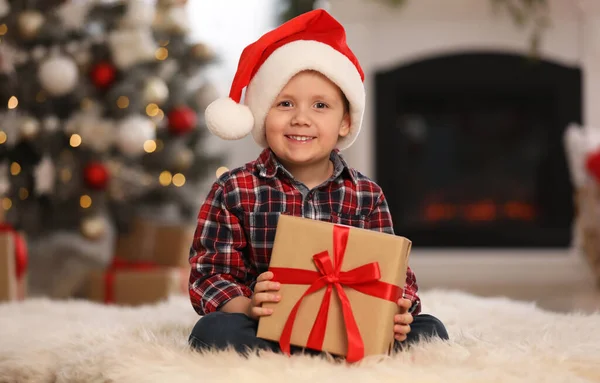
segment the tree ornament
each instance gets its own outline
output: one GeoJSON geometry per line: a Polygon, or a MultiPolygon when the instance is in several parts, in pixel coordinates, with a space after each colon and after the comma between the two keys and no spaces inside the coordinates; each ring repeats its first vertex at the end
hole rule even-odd
{"type": "Polygon", "coordinates": [[[126,27],[134,28],[151,26],[154,20],[156,15],[156,11],[155,7],[149,6],[148,1],[144,0],[130,0],[127,5],[127,10],[121,21],[121,24],[126,27]]]}
{"type": "Polygon", "coordinates": [[[186,106],[179,106],[174,108],[169,112],[168,117],[168,128],[170,133],[174,135],[182,135],[187,133],[194,129],[196,125],[197,121],[197,117],[196,112],[192,109],[186,106]]]}
{"type": "Polygon", "coordinates": [[[35,184],[34,188],[37,195],[46,195],[53,194],[55,188],[56,170],[54,163],[49,155],[45,155],[39,163],[34,170],[35,184]]]}
{"type": "Polygon", "coordinates": [[[188,33],[190,30],[190,24],[187,11],[183,4],[178,4],[171,2],[169,4],[159,5],[160,10],[156,15],[154,22],[154,27],[158,30],[164,31],[170,33],[182,35],[188,33]]]}
{"type": "Polygon", "coordinates": [[[103,163],[94,161],[87,164],[84,169],[84,180],[87,186],[95,190],[105,190],[107,186],[109,179],[109,173],[107,167],[103,163]]]}
{"type": "Polygon", "coordinates": [[[106,233],[107,228],[105,220],[101,218],[96,216],[87,217],[82,220],[80,227],[81,233],[88,239],[93,240],[97,240],[103,237],[106,233]]]}
{"type": "Polygon", "coordinates": [[[38,33],[43,25],[45,21],[44,16],[40,12],[33,10],[28,10],[20,13],[18,20],[18,26],[21,37],[28,40],[33,39],[38,36],[38,33]]]}
{"type": "Polygon", "coordinates": [[[593,151],[595,152],[588,153],[585,164],[586,168],[589,173],[596,181],[596,182],[600,182],[600,150],[593,151]]]}
{"type": "Polygon", "coordinates": [[[144,100],[147,104],[154,103],[160,105],[166,101],[169,95],[169,90],[167,85],[164,80],[158,77],[151,77],[145,85],[144,90],[144,100]]]}
{"type": "Polygon", "coordinates": [[[91,79],[95,86],[100,89],[106,89],[112,85],[115,80],[116,76],[116,69],[110,62],[106,61],[102,61],[95,64],[92,68],[90,74],[91,79]]]}
{"type": "Polygon", "coordinates": [[[144,143],[149,140],[154,140],[156,137],[156,131],[155,124],[147,117],[140,115],[132,115],[121,122],[117,130],[116,145],[123,154],[130,156],[137,156],[144,153],[144,143]]]}
{"type": "Polygon", "coordinates": [[[135,28],[133,29],[120,29],[110,32],[108,39],[112,59],[117,67],[122,70],[128,69],[132,66],[144,62],[150,62],[155,60],[155,54],[158,47],[150,28],[135,28]]]}
{"type": "Polygon", "coordinates": [[[90,9],[94,4],[90,1],[66,1],[57,8],[56,13],[62,24],[62,27],[69,31],[78,31],[84,29],[90,9]]]}
{"type": "Polygon", "coordinates": [[[62,96],[71,92],[77,84],[79,73],[77,65],[71,58],[61,54],[53,54],[40,65],[38,71],[38,77],[43,88],[50,94],[54,96],[62,96]]]}

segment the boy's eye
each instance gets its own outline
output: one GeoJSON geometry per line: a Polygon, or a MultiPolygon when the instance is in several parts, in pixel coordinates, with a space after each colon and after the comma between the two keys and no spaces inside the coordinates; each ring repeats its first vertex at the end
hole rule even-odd
{"type": "Polygon", "coordinates": [[[282,101],[277,105],[280,106],[285,107],[289,107],[291,106],[291,102],[289,101],[282,101]]]}
{"type": "Polygon", "coordinates": [[[318,102],[314,105],[318,108],[327,108],[327,104],[326,104],[322,102],[318,102]]]}

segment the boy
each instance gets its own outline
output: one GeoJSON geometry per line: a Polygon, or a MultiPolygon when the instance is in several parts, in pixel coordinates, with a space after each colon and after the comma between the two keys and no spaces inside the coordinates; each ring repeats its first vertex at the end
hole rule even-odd
{"type": "MultiPolygon", "coordinates": [[[[216,100],[206,110],[206,122],[212,133],[224,139],[239,139],[251,133],[258,144],[265,148],[257,160],[222,175],[214,184],[199,212],[197,228],[191,251],[190,297],[193,307],[202,316],[190,334],[190,345],[200,349],[221,349],[232,347],[242,353],[250,349],[280,350],[277,343],[256,338],[258,317],[272,314],[271,310],[261,307],[262,303],[280,301],[279,284],[271,281],[273,274],[267,271],[279,213],[283,213],[374,230],[393,233],[393,225],[384,195],[378,185],[346,164],[338,152],[352,145],[360,130],[365,100],[362,70],[356,58],[346,45],[344,28],[324,10],[315,10],[302,15],[266,34],[243,51],[231,89],[229,98],[216,100]],[[246,88],[245,105],[240,104],[242,89],[246,88]]],[[[408,267],[404,298],[398,301],[401,313],[395,316],[393,329],[397,346],[415,341],[422,336],[448,337],[443,324],[434,317],[422,314],[415,274],[408,267]]]]}

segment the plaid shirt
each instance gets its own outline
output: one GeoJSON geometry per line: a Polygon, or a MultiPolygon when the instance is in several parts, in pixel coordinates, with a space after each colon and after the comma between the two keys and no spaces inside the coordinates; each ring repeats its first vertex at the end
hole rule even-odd
{"type": "MultiPolygon", "coordinates": [[[[330,179],[317,188],[310,190],[295,179],[279,162],[269,148],[265,149],[257,160],[223,174],[213,185],[199,212],[197,227],[190,253],[190,299],[195,310],[201,315],[216,311],[229,300],[238,296],[251,297],[257,276],[268,269],[278,216],[282,213],[379,231],[393,234],[392,218],[382,191],[378,185],[346,164],[336,150],[331,153],[334,171],[330,179]]],[[[417,293],[418,287],[413,271],[408,267],[404,296],[413,302],[411,312],[415,315],[421,311],[421,304],[417,293]]]]}

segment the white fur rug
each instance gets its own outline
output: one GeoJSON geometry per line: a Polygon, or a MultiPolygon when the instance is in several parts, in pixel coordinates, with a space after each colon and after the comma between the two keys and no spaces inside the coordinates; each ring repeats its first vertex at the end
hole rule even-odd
{"type": "Polygon", "coordinates": [[[137,308],[106,307],[82,301],[60,302],[39,299],[18,303],[0,305],[0,382],[38,383],[91,382],[273,382],[341,382],[462,382],[600,382],[600,315],[560,314],[542,311],[532,304],[516,302],[501,298],[484,299],[457,292],[432,291],[421,293],[425,303],[424,311],[435,315],[445,322],[452,339],[449,343],[421,344],[407,352],[390,357],[374,358],[353,366],[302,356],[287,357],[270,353],[246,359],[233,353],[203,354],[190,351],[187,346],[187,337],[197,318],[186,297],[176,297],[159,305],[137,308]]]}

